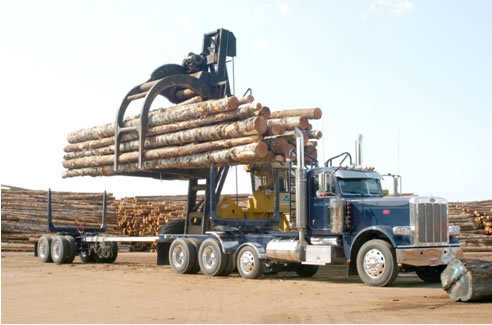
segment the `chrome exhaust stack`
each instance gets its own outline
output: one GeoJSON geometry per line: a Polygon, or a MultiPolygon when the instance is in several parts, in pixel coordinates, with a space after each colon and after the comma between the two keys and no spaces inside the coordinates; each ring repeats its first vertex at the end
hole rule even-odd
{"type": "Polygon", "coordinates": [[[357,166],[361,166],[362,164],[362,134],[359,134],[357,139],[355,143],[355,165],[357,166]]]}

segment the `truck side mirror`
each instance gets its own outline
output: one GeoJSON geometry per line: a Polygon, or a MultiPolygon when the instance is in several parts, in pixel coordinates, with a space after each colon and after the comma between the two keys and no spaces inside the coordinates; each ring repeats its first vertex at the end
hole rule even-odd
{"type": "Polygon", "coordinates": [[[319,191],[323,193],[326,192],[326,174],[322,173],[318,175],[319,191]]]}
{"type": "Polygon", "coordinates": [[[326,189],[327,195],[333,196],[331,195],[336,195],[335,186],[335,179],[334,175],[330,173],[331,174],[324,174],[326,175],[326,179],[325,183],[326,185],[326,189]]]}

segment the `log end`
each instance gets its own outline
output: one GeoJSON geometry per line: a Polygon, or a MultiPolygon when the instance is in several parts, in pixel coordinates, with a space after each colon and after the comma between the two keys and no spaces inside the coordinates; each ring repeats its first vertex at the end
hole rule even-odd
{"type": "Polygon", "coordinates": [[[314,119],[321,119],[322,115],[322,110],[319,108],[315,108],[313,112],[313,115],[314,119]]]}

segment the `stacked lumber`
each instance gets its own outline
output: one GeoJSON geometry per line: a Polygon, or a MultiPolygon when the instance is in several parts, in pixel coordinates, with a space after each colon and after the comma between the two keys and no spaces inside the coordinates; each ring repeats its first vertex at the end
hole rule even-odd
{"type": "MultiPolygon", "coordinates": [[[[321,138],[321,132],[313,130],[309,120],[320,119],[322,114],[320,108],[281,110],[271,113],[269,108],[258,103],[253,103],[254,98],[250,96],[239,98],[234,96],[223,99],[183,103],[169,108],[150,111],[144,141],[143,170],[175,168],[187,169],[196,168],[208,168],[213,164],[217,166],[226,166],[264,162],[283,162],[295,144],[295,127],[303,129],[306,152],[316,158],[316,139],[321,138]]],[[[63,165],[66,169],[63,173],[62,177],[91,176],[108,176],[142,171],[138,166],[140,142],[136,130],[120,135],[120,144],[117,151],[115,147],[115,128],[113,122],[103,125],[69,133],[67,139],[69,144],[65,146],[63,165]],[[113,168],[115,154],[118,150],[118,171],[113,168]]],[[[139,123],[139,116],[124,119],[124,127],[136,127],[139,123]]]]}
{"type": "Polygon", "coordinates": [[[450,224],[456,224],[460,226],[462,232],[458,236],[463,246],[465,251],[492,251],[492,200],[488,200],[484,201],[458,202],[450,202],[448,205],[449,220],[450,224]]]}
{"type": "MultiPolygon", "coordinates": [[[[34,190],[5,185],[1,185],[1,247],[3,251],[33,251],[33,242],[38,240],[41,235],[49,233],[47,221],[48,191],[34,190]]],[[[52,209],[53,225],[58,226],[73,226],[81,230],[85,227],[98,227],[101,223],[103,200],[103,193],[95,193],[55,192],[52,191],[52,209]]],[[[106,216],[107,230],[108,234],[118,234],[115,210],[111,206],[114,201],[114,196],[107,194],[107,212],[106,216]]]]}

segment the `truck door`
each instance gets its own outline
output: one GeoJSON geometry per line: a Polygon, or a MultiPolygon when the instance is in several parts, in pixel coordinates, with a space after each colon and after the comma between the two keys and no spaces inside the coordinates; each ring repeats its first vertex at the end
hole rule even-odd
{"type": "Polygon", "coordinates": [[[335,177],[331,174],[327,173],[320,174],[311,176],[310,183],[310,200],[309,204],[310,210],[309,227],[313,230],[318,230],[331,231],[333,202],[336,197],[335,177]]]}

